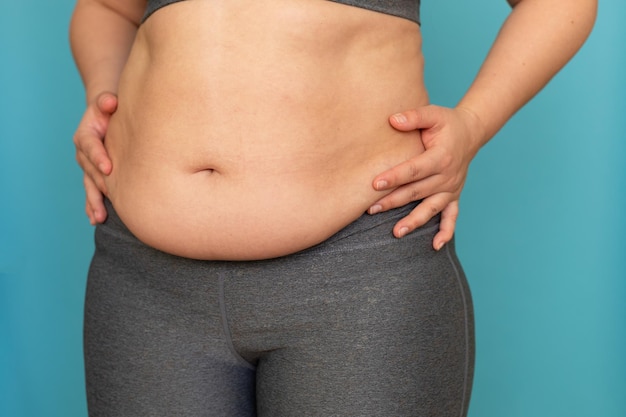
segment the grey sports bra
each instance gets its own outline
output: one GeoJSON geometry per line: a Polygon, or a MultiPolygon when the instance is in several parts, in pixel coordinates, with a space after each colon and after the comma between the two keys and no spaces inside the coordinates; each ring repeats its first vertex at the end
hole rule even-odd
{"type": "MultiPolygon", "coordinates": [[[[420,5],[420,0],[330,0],[335,2],[358,7],[408,19],[418,24],[420,23],[419,9],[420,5]]],[[[142,22],[146,20],[149,16],[157,10],[172,3],[178,2],[184,0],[148,0],[148,4],[142,22]]]]}

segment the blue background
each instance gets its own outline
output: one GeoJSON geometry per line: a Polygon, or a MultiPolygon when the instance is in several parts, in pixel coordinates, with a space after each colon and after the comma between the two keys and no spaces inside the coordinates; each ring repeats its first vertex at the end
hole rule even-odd
{"type": "MultiPolygon", "coordinates": [[[[470,417],[585,417],[589,416],[620,417],[626,416],[626,217],[626,117],[626,31],[622,29],[626,6],[621,0],[602,0],[595,30],[582,50],[562,73],[506,126],[474,161],[462,200],[462,212],[458,227],[458,250],[473,288],[477,324],[477,365],[470,417]]],[[[75,163],[72,135],[84,108],[82,87],[68,48],[67,31],[73,1],[3,1],[0,28],[0,417],[86,417],[81,346],[82,306],[86,271],[93,246],[91,229],[84,214],[81,174],[75,163]]],[[[453,106],[469,84],[509,8],[504,1],[425,1],[422,8],[428,83],[433,103],[453,106]]]]}

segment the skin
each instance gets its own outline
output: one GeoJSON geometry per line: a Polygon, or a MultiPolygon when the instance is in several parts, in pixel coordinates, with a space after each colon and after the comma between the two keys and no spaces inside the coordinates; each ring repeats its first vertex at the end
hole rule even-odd
{"type": "Polygon", "coordinates": [[[438,250],[452,238],[459,209],[459,200],[470,163],[481,147],[489,141],[514,113],[539,92],[579,49],[591,31],[597,12],[597,0],[511,0],[512,11],[502,27],[473,84],[455,108],[451,109],[433,106],[410,110],[390,117],[390,123],[397,129],[404,131],[421,129],[426,152],[377,176],[372,183],[375,189],[382,190],[400,187],[373,205],[370,211],[383,211],[420,198],[425,199],[414,211],[395,225],[394,234],[400,237],[426,223],[434,214],[442,212],[441,230],[434,238],[433,246],[438,250]]]}
{"type": "MultiPolygon", "coordinates": [[[[138,28],[117,86],[119,104],[107,126],[104,144],[114,168],[104,179],[107,195],[124,224],[141,242],[168,253],[193,259],[248,260],[286,255],[320,243],[362,215],[370,205],[385,194],[370,187],[374,174],[404,161],[423,149],[418,131],[398,132],[387,123],[386,115],[429,102],[424,86],[419,26],[409,20],[326,1],[304,0],[270,0],[261,4],[251,0],[181,1],[159,10],[138,28]],[[298,22],[293,25],[275,25],[283,21],[298,22]]],[[[101,51],[92,44],[75,48],[79,66],[88,86],[103,70],[98,66],[90,67],[101,51]]],[[[91,21],[86,29],[92,35],[108,9],[101,7],[85,11],[77,22],[91,21]]],[[[125,54],[118,48],[115,57],[125,54]]]]}
{"type": "MultiPolygon", "coordinates": [[[[389,124],[400,132],[420,131],[426,151],[376,176],[372,182],[373,190],[389,192],[369,207],[370,214],[389,210],[419,199],[424,199],[411,213],[396,224],[393,230],[395,237],[401,237],[421,226],[438,213],[443,213],[440,230],[433,240],[433,247],[437,250],[452,239],[459,210],[459,201],[470,163],[482,146],[488,142],[515,112],[534,96],[578,50],[590,32],[595,20],[597,0],[519,0],[510,2],[512,9],[474,82],[454,109],[430,105],[411,109],[389,116],[389,124]]],[[[107,216],[102,197],[108,193],[106,177],[112,173],[112,164],[102,143],[110,120],[117,107],[116,88],[127,54],[101,52],[98,59],[77,55],[77,62],[82,74],[99,74],[84,78],[87,94],[87,109],[74,137],[78,162],[85,172],[86,212],[92,224],[103,222],[107,216]]],[[[118,44],[130,43],[144,5],[140,2],[126,2],[119,0],[79,1],[75,14],[79,16],[95,3],[102,3],[128,22],[126,31],[101,31],[88,37],[71,35],[73,50],[85,51],[92,42],[107,44],[103,39],[119,38],[118,44]]],[[[81,26],[89,23],[76,17],[72,24],[72,34],[83,33],[81,26]]]]}

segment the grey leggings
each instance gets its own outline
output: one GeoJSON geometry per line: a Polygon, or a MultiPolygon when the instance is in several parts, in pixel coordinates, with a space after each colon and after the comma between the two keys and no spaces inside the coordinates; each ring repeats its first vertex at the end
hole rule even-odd
{"type": "Polygon", "coordinates": [[[96,229],[96,250],[89,273],[85,311],[85,357],[89,415],[113,417],[194,417],[407,416],[466,416],[473,373],[473,316],[468,286],[451,243],[438,253],[430,248],[438,224],[435,220],[401,240],[390,235],[393,224],[411,209],[413,205],[373,216],[365,215],[322,244],[289,256],[263,261],[237,262],[189,260],[162,253],[139,242],[127,229],[108,204],[109,219],[96,229]]]}

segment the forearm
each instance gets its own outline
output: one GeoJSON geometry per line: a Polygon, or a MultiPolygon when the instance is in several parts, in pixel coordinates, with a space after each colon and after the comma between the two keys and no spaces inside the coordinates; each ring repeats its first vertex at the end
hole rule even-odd
{"type": "Polygon", "coordinates": [[[118,86],[120,75],[127,59],[145,6],[145,1],[101,0],[78,0],[72,18],[70,26],[70,43],[73,55],[84,84],[86,92],[87,102],[91,102],[96,96],[105,91],[116,93],[118,86]]]}
{"type": "Polygon", "coordinates": [[[544,87],[549,80],[554,76],[579,49],[591,31],[596,16],[597,0],[524,0],[511,2],[515,7],[505,22],[475,80],[466,94],[459,103],[457,107],[467,110],[475,116],[482,131],[475,139],[474,147],[477,150],[483,145],[502,127],[511,116],[544,87]]]}

